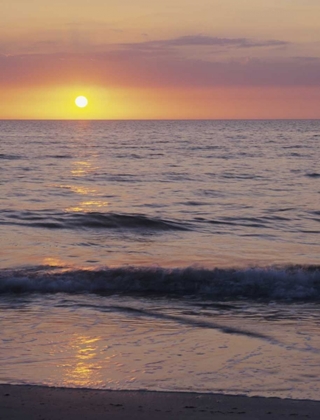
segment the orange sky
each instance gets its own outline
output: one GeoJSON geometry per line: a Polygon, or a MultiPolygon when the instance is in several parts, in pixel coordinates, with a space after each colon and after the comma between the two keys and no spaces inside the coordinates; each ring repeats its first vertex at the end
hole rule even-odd
{"type": "Polygon", "coordinates": [[[75,118],[103,119],[186,118],[320,118],[320,0],[164,0],[160,1],[148,0],[55,0],[1,0],[0,5],[0,118],[54,119],[75,118]],[[80,94],[89,98],[89,106],[83,109],[75,107],[74,100],[80,94]]]}

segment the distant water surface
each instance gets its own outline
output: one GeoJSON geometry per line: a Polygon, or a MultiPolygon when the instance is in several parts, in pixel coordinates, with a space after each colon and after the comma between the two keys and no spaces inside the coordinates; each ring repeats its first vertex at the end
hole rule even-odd
{"type": "Polygon", "coordinates": [[[320,121],[0,121],[0,291],[1,325],[5,326],[0,348],[0,382],[108,388],[213,391],[319,399],[320,351],[319,329],[320,275],[320,121]]]}
{"type": "Polygon", "coordinates": [[[320,253],[320,196],[320,125],[319,121],[248,121],[114,122],[84,122],[2,121],[0,138],[1,182],[1,237],[5,245],[1,260],[3,268],[27,264],[48,264],[55,263],[80,266],[139,264],[173,266],[196,264],[212,267],[281,264],[317,264],[320,253]]]}

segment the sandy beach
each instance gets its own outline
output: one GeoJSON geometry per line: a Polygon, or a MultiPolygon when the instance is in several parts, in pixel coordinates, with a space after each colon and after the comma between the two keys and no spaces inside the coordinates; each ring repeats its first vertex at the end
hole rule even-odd
{"type": "Polygon", "coordinates": [[[257,420],[286,418],[307,419],[319,419],[320,407],[320,401],[295,400],[238,396],[229,396],[213,394],[180,393],[132,391],[107,391],[80,389],[49,388],[38,386],[28,386],[0,385],[0,420],[31,420],[35,419],[44,420],[71,420],[75,419],[92,420],[97,420],[110,418],[122,420],[131,419],[195,419],[199,420],[212,419],[248,419],[257,420]]]}

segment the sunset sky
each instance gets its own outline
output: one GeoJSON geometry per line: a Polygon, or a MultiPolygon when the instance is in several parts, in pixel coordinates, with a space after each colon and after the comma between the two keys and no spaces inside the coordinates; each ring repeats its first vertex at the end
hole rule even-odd
{"type": "Polygon", "coordinates": [[[97,119],[254,118],[320,118],[320,0],[93,0],[0,0],[0,118],[45,119],[75,118],[97,119]],[[82,109],[76,107],[74,101],[79,94],[88,97],[89,105],[82,109]]]}

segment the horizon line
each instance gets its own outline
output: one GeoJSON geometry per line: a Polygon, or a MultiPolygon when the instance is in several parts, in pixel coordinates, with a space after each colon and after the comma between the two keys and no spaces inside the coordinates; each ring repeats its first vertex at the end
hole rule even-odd
{"type": "Polygon", "coordinates": [[[136,122],[143,121],[320,121],[320,117],[318,118],[138,118],[136,119],[132,118],[124,119],[126,118],[112,119],[71,119],[63,118],[65,119],[49,118],[0,118],[0,122],[5,121],[66,121],[70,121],[74,122],[79,121],[83,122],[84,121],[111,121],[109,122],[116,121],[138,121],[136,122]]]}

